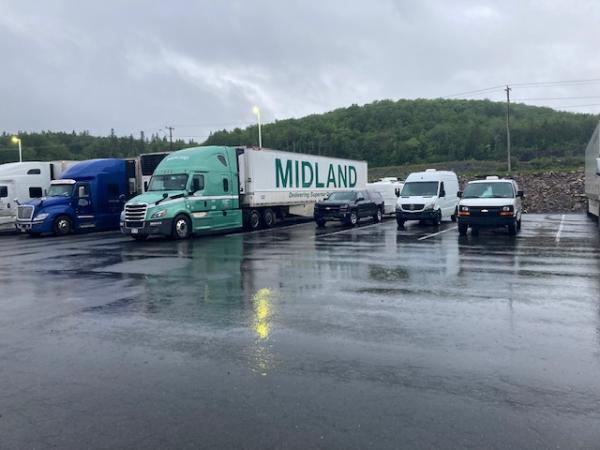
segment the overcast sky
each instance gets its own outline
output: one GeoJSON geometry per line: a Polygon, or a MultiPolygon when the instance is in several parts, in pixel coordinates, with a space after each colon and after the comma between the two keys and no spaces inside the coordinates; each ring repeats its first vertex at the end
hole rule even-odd
{"type": "MultiPolygon", "coordinates": [[[[385,98],[432,98],[512,83],[600,79],[600,5],[597,0],[575,2],[510,0],[493,1],[307,0],[120,1],[0,0],[0,131],[85,130],[105,136],[113,127],[118,135],[164,132],[165,125],[175,126],[175,136],[203,140],[210,130],[243,126],[253,122],[252,105],[261,106],[264,121],[296,117],[385,98]]],[[[600,112],[600,82],[513,87],[513,99],[557,99],[553,100],[523,100],[527,103],[564,108],[570,111],[600,112]]],[[[499,89],[462,97],[504,99],[504,92],[499,89]]]]}

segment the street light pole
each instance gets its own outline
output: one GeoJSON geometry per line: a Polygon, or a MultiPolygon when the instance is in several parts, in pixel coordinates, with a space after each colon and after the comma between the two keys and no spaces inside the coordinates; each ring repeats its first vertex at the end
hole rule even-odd
{"type": "Polygon", "coordinates": [[[262,148],[262,144],[261,125],[261,119],[260,110],[258,106],[254,106],[252,112],[257,116],[258,128],[258,143],[259,149],[262,148]]]}
{"type": "Polygon", "coordinates": [[[13,143],[18,144],[19,152],[19,162],[22,162],[22,148],[21,139],[16,136],[13,136],[11,140],[13,143]]]}

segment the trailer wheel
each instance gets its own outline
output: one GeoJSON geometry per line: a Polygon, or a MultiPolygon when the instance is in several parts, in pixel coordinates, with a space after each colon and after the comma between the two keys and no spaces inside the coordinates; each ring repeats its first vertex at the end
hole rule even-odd
{"type": "Polygon", "coordinates": [[[185,214],[181,214],[176,216],[173,222],[172,237],[176,239],[188,239],[191,235],[191,223],[189,218],[185,214]]]}
{"type": "Polygon", "coordinates": [[[272,209],[268,208],[267,208],[263,210],[262,215],[262,222],[264,227],[267,228],[271,228],[275,223],[275,215],[272,209]]]}
{"type": "Polygon", "coordinates": [[[252,231],[254,231],[260,228],[261,224],[261,216],[258,210],[254,209],[251,209],[247,215],[246,228],[252,231]]]}
{"type": "Polygon", "coordinates": [[[73,230],[71,218],[65,215],[61,215],[55,219],[53,227],[53,233],[58,236],[62,236],[70,234],[73,230]]]}

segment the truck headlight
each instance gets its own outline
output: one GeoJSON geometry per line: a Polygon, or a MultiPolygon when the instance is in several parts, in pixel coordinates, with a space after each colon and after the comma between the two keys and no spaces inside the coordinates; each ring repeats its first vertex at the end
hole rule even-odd
{"type": "Polygon", "coordinates": [[[429,211],[434,209],[434,204],[430,204],[425,206],[424,211],[429,211]]]}
{"type": "Polygon", "coordinates": [[[45,220],[49,215],[49,213],[40,213],[35,216],[34,220],[45,220]]]}
{"type": "Polygon", "coordinates": [[[460,211],[465,212],[469,212],[469,207],[467,206],[461,206],[460,209],[460,211]]]}
{"type": "Polygon", "coordinates": [[[167,215],[167,211],[168,210],[164,209],[153,213],[151,217],[152,219],[161,218],[167,215]]]}
{"type": "Polygon", "coordinates": [[[509,212],[513,210],[513,207],[509,205],[510,206],[506,206],[502,207],[502,211],[505,212],[509,212]]]}

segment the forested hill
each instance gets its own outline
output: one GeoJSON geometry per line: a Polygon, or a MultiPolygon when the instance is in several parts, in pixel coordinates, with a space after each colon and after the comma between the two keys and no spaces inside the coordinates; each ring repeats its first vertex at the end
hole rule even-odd
{"type": "MultiPolygon", "coordinates": [[[[284,150],[367,160],[372,167],[405,164],[465,160],[506,160],[506,103],[483,100],[420,100],[378,101],[362,106],[353,106],[299,119],[282,120],[262,126],[263,146],[284,150]]],[[[511,131],[512,153],[515,160],[525,161],[551,159],[558,163],[577,164],[582,163],[585,147],[599,119],[596,115],[559,112],[551,109],[511,103],[511,131]]],[[[209,137],[205,144],[245,144],[257,145],[257,131],[255,127],[216,132],[209,137]]]]}
{"type": "MultiPolygon", "coordinates": [[[[504,161],[506,157],[505,103],[480,100],[421,100],[378,101],[362,106],[355,105],[322,114],[264,124],[262,130],[264,147],[307,153],[368,160],[370,167],[395,166],[405,164],[471,160],[491,160],[504,161]]],[[[545,162],[554,167],[581,165],[585,147],[600,116],[559,112],[551,109],[517,104],[511,104],[511,120],[512,154],[515,161],[545,162]]],[[[170,150],[170,144],[165,136],[118,137],[113,133],[104,137],[93,136],[86,132],[63,132],[20,133],[23,145],[24,160],[81,159],[134,156],[138,154],[170,150]]],[[[257,145],[258,135],[256,125],[243,129],[213,132],[204,145],[257,145]]],[[[3,133],[0,137],[0,163],[17,160],[17,146],[11,143],[9,134],[3,133]]],[[[173,150],[198,144],[179,140],[173,142],[173,150]]]]}
{"type": "MultiPolygon", "coordinates": [[[[23,152],[23,159],[32,161],[37,160],[45,161],[56,160],[79,160],[114,157],[128,157],[135,156],[141,153],[148,153],[166,151],[170,150],[170,143],[167,138],[163,136],[153,135],[148,138],[142,134],[138,137],[131,136],[119,137],[112,133],[108,136],[101,137],[91,135],[87,132],[55,132],[48,131],[39,133],[19,133],[22,142],[23,152]]],[[[3,132],[0,136],[0,163],[10,162],[18,160],[18,147],[11,142],[11,135],[3,132]]],[[[173,145],[174,150],[198,144],[191,142],[185,142],[181,140],[174,140],[173,145]]]]}

